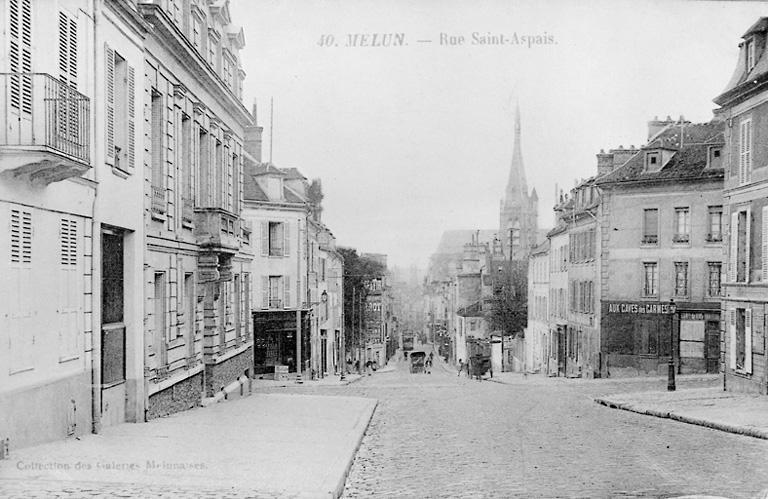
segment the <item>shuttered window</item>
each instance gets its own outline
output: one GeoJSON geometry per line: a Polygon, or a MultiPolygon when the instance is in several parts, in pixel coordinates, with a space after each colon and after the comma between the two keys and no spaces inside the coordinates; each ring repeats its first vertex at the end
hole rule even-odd
{"type": "Polygon", "coordinates": [[[642,243],[647,244],[658,244],[658,209],[652,208],[650,209],[644,209],[643,214],[643,234],[642,243]]]}
{"type": "Polygon", "coordinates": [[[105,114],[106,162],[111,165],[114,165],[115,151],[115,135],[114,131],[115,125],[115,81],[114,72],[115,68],[114,51],[110,48],[108,44],[105,44],[105,91],[106,97],[105,114]]]}
{"type": "Polygon", "coordinates": [[[752,132],[752,124],[751,119],[746,119],[741,121],[740,125],[739,148],[739,185],[749,183],[751,178],[752,158],[751,154],[752,132]]]}
{"type": "Polygon", "coordinates": [[[136,130],[135,90],[136,84],[135,68],[127,63],[126,59],[105,44],[105,93],[106,97],[105,114],[105,159],[107,163],[129,173],[135,168],[136,130]]]}
{"type": "Polygon", "coordinates": [[[9,17],[8,21],[9,45],[9,65],[11,73],[17,73],[10,78],[10,106],[18,111],[28,114],[32,113],[32,83],[31,76],[22,76],[18,73],[32,73],[32,5],[31,0],[9,0],[9,17]]]}
{"type": "Polygon", "coordinates": [[[59,232],[60,242],[60,263],[64,266],[76,266],[78,254],[77,253],[78,224],[76,219],[61,218],[60,223],[60,228],[59,232]]]}
{"type": "Polygon", "coordinates": [[[30,264],[32,261],[32,212],[19,209],[12,209],[10,219],[10,239],[11,243],[10,254],[10,259],[11,263],[24,264],[30,264]]]}

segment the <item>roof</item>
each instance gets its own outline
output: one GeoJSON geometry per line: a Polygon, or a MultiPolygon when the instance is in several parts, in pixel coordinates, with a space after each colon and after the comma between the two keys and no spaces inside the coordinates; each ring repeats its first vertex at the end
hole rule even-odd
{"type": "Polygon", "coordinates": [[[302,180],[306,180],[306,177],[302,174],[300,172],[297,168],[291,167],[289,168],[284,168],[280,169],[285,175],[286,180],[296,180],[294,179],[302,180]]]}
{"type": "Polygon", "coordinates": [[[546,254],[549,250],[550,246],[550,242],[549,239],[545,239],[545,240],[533,248],[531,252],[531,256],[534,256],[542,254],[546,254]]]}
{"type": "MultiPolygon", "coordinates": [[[[273,202],[277,202],[297,204],[306,204],[305,200],[298,194],[294,191],[286,186],[283,187],[283,199],[278,200],[270,199],[266,192],[260,187],[257,177],[269,174],[273,174],[285,177],[288,175],[271,163],[258,163],[249,156],[244,156],[245,169],[244,167],[243,195],[244,199],[250,201],[273,202]]],[[[294,168],[287,170],[299,171],[294,168]]]]}
{"type": "Polygon", "coordinates": [[[251,171],[252,174],[256,176],[271,174],[285,177],[286,173],[282,170],[278,168],[273,164],[269,162],[263,162],[255,165],[251,171]]]}
{"type": "Polygon", "coordinates": [[[482,302],[478,301],[469,305],[458,309],[457,315],[464,317],[483,317],[482,302]]]}
{"type": "Polygon", "coordinates": [[[708,167],[708,153],[710,145],[724,145],[724,123],[720,121],[714,121],[709,123],[695,124],[686,123],[670,125],[663,130],[650,142],[624,164],[611,172],[596,179],[596,184],[602,185],[634,181],[643,181],[673,179],[678,180],[698,180],[722,178],[724,174],[724,169],[708,167]],[[660,170],[653,172],[645,172],[645,152],[659,148],[672,149],[676,151],[671,158],[660,170]]]}
{"type": "MultiPolygon", "coordinates": [[[[741,95],[756,89],[768,80],[768,58],[764,47],[759,52],[755,54],[756,58],[755,65],[751,70],[747,71],[746,65],[747,47],[742,43],[736,67],[726,87],[718,96],[713,99],[716,104],[724,105],[741,95]]],[[[747,31],[741,38],[747,39],[754,35],[763,34],[768,30],[768,17],[760,17],[747,31]]]]}
{"type": "Polygon", "coordinates": [[[479,243],[491,243],[496,236],[498,231],[494,229],[487,229],[485,230],[452,230],[444,231],[439,242],[435,253],[440,253],[444,254],[451,253],[463,253],[464,245],[472,242],[473,237],[479,234],[479,243]]]}

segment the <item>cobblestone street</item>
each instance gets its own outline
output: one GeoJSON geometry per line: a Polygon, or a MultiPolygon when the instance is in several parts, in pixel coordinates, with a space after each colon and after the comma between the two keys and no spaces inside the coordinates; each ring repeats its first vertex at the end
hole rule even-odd
{"type": "MultiPolygon", "coordinates": [[[[402,363],[395,372],[372,375],[345,389],[359,396],[375,397],[381,400],[346,483],[345,497],[665,497],[695,493],[733,497],[751,497],[768,487],[766,468],[768,441],[725,433],[687,424],[608,409],[593,402],[592,396],[613,392],[658,389],[663,381],[549,380],[534,376],[513,385],[467,380],[437,366],[432,375],[408,374],[402,363]]],[[[717,381],[680,381],[679,388],[710,385],[717,381]]]]}

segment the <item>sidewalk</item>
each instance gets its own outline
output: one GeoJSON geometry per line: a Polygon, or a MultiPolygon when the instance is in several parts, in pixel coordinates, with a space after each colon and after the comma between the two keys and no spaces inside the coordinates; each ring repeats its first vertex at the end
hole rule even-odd
{"type": "Polygon", "coordinates": [[[337,374],[314,380],[303,379],[301,383],[297,383],[295,373],[292,373],[287,379],[283,380],[257,379],[252,379],[252,386],[254,390],[261,388],[283,388],[311,386],[345,386],[355,382],[362,378],[362,375],[356,374],[346,374],[343,382],[337,374]]]}
{"type": "Polygon", "coordinates": [[[103,433],[14,451],[8,460],[0,461],[0,496],[44,497],[53,495],[79,497],[114,493],[118,489],[128,496],[155,496],[158,489],[173,496],[191,496],[192,491],[230,497],[340,497],[347,474],[377,404],[377,400],[364,398],[271,394],[256,394],[242,399],[191,410],[141,424],[124,424],[104,429],[103,433]]]}
{"type": "Polygon", "coordinates": [[[597,403],[610,407],[663,418],[667,418],[728,432],[764,439],[768,439],[768,397],[761,395],[751,395],[727,392],[718,387],[677,390],[673,392],[659,391],[619,394],[594,398],[597,403]]]}
{"type": "MultiPolygon", "coordinates": [[[[631,377],[597,378],[592,379],[586,378],[550,377],[544,374],[540,373],[504,372],[500,373],[495,372],[492,379],[487,373],[482,379],[504,384],[534,384],[538,385],[561,384],[587,384],[592,385],[604,383],[614,383],[623,385],[644,384],[653,382],[666,383],[667,376],[643,376],[631,377]]],[[[688,374],[677,376],[679,382],[714,381],[721,379],[720,374],[688,374]]]]}

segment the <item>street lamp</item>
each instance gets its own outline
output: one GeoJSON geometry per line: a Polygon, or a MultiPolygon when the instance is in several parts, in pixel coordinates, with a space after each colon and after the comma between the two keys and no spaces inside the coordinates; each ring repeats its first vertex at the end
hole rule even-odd
{"type": "Polygon", "coordinates": [[[674,326],[675,304],[674,299],[670,299],[670,356],[668,368],[668,385],[667,387],[668,391],[675,391],[676,389],[674,354],[674,326]]]}

